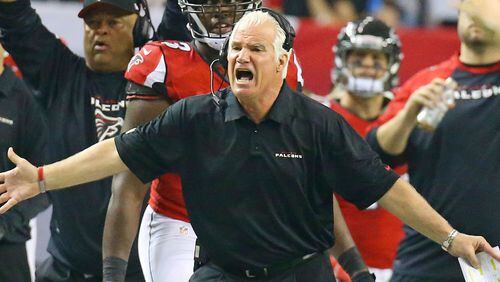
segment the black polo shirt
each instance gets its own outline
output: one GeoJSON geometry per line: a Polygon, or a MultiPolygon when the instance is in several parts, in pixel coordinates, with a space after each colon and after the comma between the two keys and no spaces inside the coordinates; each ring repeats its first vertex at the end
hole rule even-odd
{"type": "Polygon", "coordinates": [[[311,99],[293,92],[284,86],[265,120],[257,125],[249,119],[233,94],[228,89],[227,108],[224,112],[214,104],[210,95],[190,97],[175,104],[152,122],[114,138],[121,160],[145,183],[166,172],[175,172],[181,175],[184,197],[193,227],[214,263],[226,269],[236,270],[251,269],[288,261],[316,251],[323,251],[333,245],[332,226],[332,191],[338,193],[362,208],[369,206],[380,198],[394,183],[398,176],[385,168],[377,156],[344,120],[341,116],[311,99]]]}

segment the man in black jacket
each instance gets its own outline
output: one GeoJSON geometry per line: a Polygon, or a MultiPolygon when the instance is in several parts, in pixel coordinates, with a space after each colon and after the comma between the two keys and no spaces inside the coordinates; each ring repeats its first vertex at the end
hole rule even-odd
{"type": "MultiPolygon", "coordinates": [[[[28,87],[19,79],[15,75],[11,69],[3,66],[4,56],[4,50],[0,44],[0,165],[0,169],[10,169],[15,166],[6,158],[5,153],[10,146],[15,147],[25,152],[26,158],[38,164],[42,164],[46,145],[46,126],[42,118],[42,113],[34,100],[28,87]],[[32,139],[31,136],[38,136],[32,139]]],[[[31,281],[25,242],[30,239],[30,232],[29,221],[49,205],[47,197],[43,195],[31,199],[5,214],[0,216],[0,273],[0,281],[15,281],[24,282],[31,281]]]]}
{"type": "MultiPolygon", "coordinates": [[[[84,19],[84,42],[85,58],[81,58],[73,53],[42,25],[39,17],[31,7],[29,0],[2,0],[0,4],[0,40],[16,61],[23,73],[24,77],[40,94],[39,99],[47,117],[49,126],[49,162],[64,158],[107,138],[113,137],[120,132],[125,112],[125,81],[123,74],[134,51],[133,44],[133,29],[137,18],[134,0],[86,0],[79,16],[84,19]]],[[[105,216],[111,192],[110,187],[110,178],[80,186],[72,191],[54,192],[49,195],[53,205],[53,213],[51,221],[51,236],[48,249],[51,256],[37,271],[37,281],[102,281],[101,244],[105,216]]],[[[129,279],[142,281],[136,246],[129,261],[129,279]]]]}

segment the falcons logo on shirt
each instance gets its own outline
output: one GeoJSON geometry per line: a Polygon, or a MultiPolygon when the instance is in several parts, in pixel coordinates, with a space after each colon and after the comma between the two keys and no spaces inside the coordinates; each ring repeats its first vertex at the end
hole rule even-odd
{"type": "Polygon", "coordinates": [[[95,109],[95,120],[98,139],[99,142],[112,137],[116,136],[120,131],[123,125],[123,121],[124,121],[122,117],[113,117],[105,115],[100,109],[95,109]]]}

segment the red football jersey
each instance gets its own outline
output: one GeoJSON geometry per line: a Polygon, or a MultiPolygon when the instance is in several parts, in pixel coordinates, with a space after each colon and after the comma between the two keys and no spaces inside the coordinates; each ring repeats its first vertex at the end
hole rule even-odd
{"type": "MultiPolygon", "coordinates": [[[[125,75],[128,80],[140,85],[152,88],[155,83],[164,84],[169,100],[175,102],[186,97],[210,93],[211,77],[210,66],[193,47],[191,43],[175,41],[157,41],[146,44],[131,60],[125,75]]],[[[152,182],[149,204],[155,212],[162,214],[171,218],[189,222],[182,194],[180,176],[173,173],[167,173],[152,182]]],[[[302,72],[294,53],[292,51],[286,81],[293,90],[303,85],[302,72]]],[[[228,83],[214,70],[213,75],[213,83],[214,91],[228,87],[228,83]]],[[[126,99],[162,99],[158,96],[130,95],[126,99]]]]}
{"type": "MultiPolygon", "coordinates": [[[[369,267],[382,268],[391,268],[394,260],[399,243],[404,234],[402,229],[403,225],[401,221],[387,211],[376,204],[364,210],[360,210],[353,204],[336,195],[343,215],[353,238],[364,260],[369,267]]],[[[368,121],[360,118],[347,110],[337,103],[332,102],[330,107],[335,111],[343,116],[350,125],[363,137],[367,134],[369,129],[375,125],[380,125],[380,120],[368,121]]],[[[395,170],[400,174],[405,172],[405,168],[395,170]]]]}

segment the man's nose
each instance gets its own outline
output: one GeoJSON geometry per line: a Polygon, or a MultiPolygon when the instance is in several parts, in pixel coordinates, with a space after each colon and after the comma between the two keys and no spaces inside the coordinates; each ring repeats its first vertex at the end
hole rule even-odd
{"type": "Polygon", "coordinates": [[[236,57],[236,62],[241,64],[249,62],[249,52],[246,48],[242,48],[238,54],[237,59],[236,57]]]}
{"type": "Polygon", "coordinates": [[[108,33],[110,28],[109,24],[105,21],[101,21],[96,24],[96,28],[94,29],[97,34],[106,34],[108,33]]]}
{"type": "Polygon", "coordinates": [[[372,56],[367,55],[362,58],[358,67],[359,68],[359,72],[363,75],[371,76],[376,75],[375,60],[372,56]]]}

